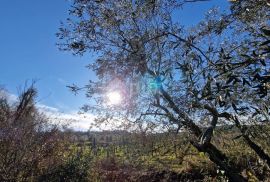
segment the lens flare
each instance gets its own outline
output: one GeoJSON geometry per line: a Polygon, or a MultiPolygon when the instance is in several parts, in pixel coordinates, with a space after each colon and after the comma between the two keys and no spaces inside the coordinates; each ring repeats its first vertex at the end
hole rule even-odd
{"type": "Polygon", "coordinates": [[[122,100],[121,95],[119,92],[115,91],[114,92],[110,92],[107,94],[108,100],[108,104],[112,105],[116,105],[120,104],[122,100]]]}

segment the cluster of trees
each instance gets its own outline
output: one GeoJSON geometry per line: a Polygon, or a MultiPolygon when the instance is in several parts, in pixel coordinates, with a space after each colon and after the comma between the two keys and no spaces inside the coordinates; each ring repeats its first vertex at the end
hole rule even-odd
{"type": "MultiPolygon", "coordinates": [[[[225,171],[225,175],[232,181],[247,181],[241,172],[223,151],[210,141],[217,126],[227,124],[236,126],[241,133],[238,137],[244,140],[250,148],[270,167],[270,155],[261,146],[258,138],[268,140],[268,135],[263,126],[269,124],[269,101],[270,77],[269,68],[270,36],[269,17],[270,7],[267,0],[239,0],[230,2],[230,10],[220,13],[215,9],[208,12],[205,17],[197,26],[184,28],[174,21],[174,17],[184,4],[192,1],[144,0],[96,1],[74,0],[67,23],[62,25],[58,34],[61,49],[71,51],[78,56],[88,52],[95,52],[100,57],[88,66],[96,73],[98,80],[89,82],[85,87],[88,96],[95,99],[96,105],[86,105],[82,108],[86,111],[92,111],[98,115],[97,123],[118,120],[144,128],[167,128],[171,131],[187,130],[193,135],[190,142],[198,151],[206,153],[211,161],[225,171]],[[115,90],[119,91],[123,97],[122,105],[108,105],[105,97],[106,93],[115,90]]],[[[75,91],[82,89],[74,85],[70,87],[75,91]]]]}
{"type": "Polygon", "coordinates": [[[86,157],[80,151],[73,151],[70,149],[71,141],[68,133],[60,130],[61,126],[52,123],[50,119],[39,110],[36,105],[37,90],[32,85],[23,89],[16,101],[11,100],[7,91],[3,89],[0,90],[0,174],[0,181],[4,182],[37,181],[84,181],[81,179],[86,179],[88,167],[90,163],[90,159],[86,157]]]}
{"type": "Polygon", "coordinates": [[[37,111],[35,104],[36,91],[32,85],[31,87],[23,91],[16,102],[17,103],[12,103],[8,97],[8,93],[1,89],[0,104],[0,123],[1,127],[0,132],[0,181],[24,181],[28,179],[35,178],[37,174],[40,174],[42,170],[45,170],[53,165],[55,161],[55,153],[58,149],[59,145],[58,139],[59,139],[57,128],[48,124],[48,120],[37,111]]]}

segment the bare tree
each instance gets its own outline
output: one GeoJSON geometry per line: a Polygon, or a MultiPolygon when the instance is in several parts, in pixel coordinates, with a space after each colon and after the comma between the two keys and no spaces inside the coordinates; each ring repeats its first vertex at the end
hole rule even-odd
{"type": "Polygon", "coordinates": [[[48,120],[44,115],[40,114],[35,106],[35,100],[37,92],[33,85],[22,91],[16,103],[12,103],[8,98],[7,92],[1,92],[0,101],[0,152],[0,181],[23,181],[36,180],[38,176],[42,173],[42,171],[50,169],[54,165],[56,165],[57,157],[56,153],[61,145],[58,129],[56,126],[49,124],[48,120]]]}

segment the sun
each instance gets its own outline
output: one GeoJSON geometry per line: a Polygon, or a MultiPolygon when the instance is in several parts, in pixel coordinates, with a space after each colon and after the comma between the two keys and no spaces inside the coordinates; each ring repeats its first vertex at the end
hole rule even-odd
{"type": "Polygon", "coordinates": [[[110,92],[107,94],[108,102],[109,105],[116,105],[120,104],[122,100],[121,95],[119,92],[115,91],[111,92],[110,92]]]}

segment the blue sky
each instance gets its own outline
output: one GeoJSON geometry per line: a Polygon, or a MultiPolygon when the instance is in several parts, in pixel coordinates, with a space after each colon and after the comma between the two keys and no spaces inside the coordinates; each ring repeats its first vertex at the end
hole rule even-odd
{"type": "Polygon", "coordinates": [[[1,52],[0,57],[1,68],[0,75],[0,84],[5,86],[9,91],[16,94],[19,85],[24,85],[25,81],[34,79],[38,80],[37,85],[39,92],[39,100],[44,104],[58,108],[62,111],[68,111],[77,109],[85,100],[82,94],[78,96],[74,96],[65,86],[72,83],[77,83],[83,85],[87,80],[94,76],[84,67],[91,59],[84,57],[76,57],[67,52],[60,52],[55,45],[57,41],[55,34],[58,30],[60,20],[65,20],[68,14],[69,3],[64,0],[12,0],[1,0],[0,11],[1,32],[0,37],[1,42],[0,47],[1,52]]]}
{"type": "MultiPolygon", "coordinates": [[[[1,25],[0,34],[0,85],[4,85],[4,87],[14,94],[18,94],[18,87],[24,85],[25,81],[34,79],[38,80],[36,85],[39,91],[39,102],[45,105],[56,108],[63,112],[69,112],[74,111],[88,101],[82,94],[75,96],[65,86],[74,83],[80,85],[84,85],[90,79],[95,78],[94,74],[85,68],[85,65],[92,61],[90,57],[76,57],[67,52],[60,52],[56,47],[57,39],[55,34],[58,30],[61,20],[64,21],[68,15],[68,9],[70,6],[70,2],[66,0],[1,0],[0,9],[0,21],[1,25]]],[[[206,10],[214,6],[220,6],[225,9],[228,5],[226,0],[214,0],[210,2],[192,3],[184,8],[178,15],[180,23],[187,25],[195,24],[201,19],[206,10]]]]}

